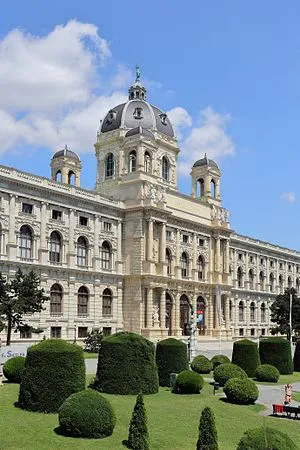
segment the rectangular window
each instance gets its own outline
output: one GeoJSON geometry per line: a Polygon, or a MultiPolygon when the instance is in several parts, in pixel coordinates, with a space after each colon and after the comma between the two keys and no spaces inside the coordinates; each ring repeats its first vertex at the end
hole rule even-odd
{"type": "Polygon", "coordinates": [[[79,224],[82,226],[88,226],[88,218],[83,216],[79,216],[79,224]]]}
{"type": "Polygon", "coordinates": [[[265,331],[266,331],[264,327],[261,331],[261,335],[264,336],[265,336],[265,331]]]}
{"type": "Polygon", "coordinates": [[[51,327],[50,334],[51,332],[51,338],[57,339],[61,338],[61,327],[51,327]]]}
{"type": "Polygon", "coordinates": [[[283,268],[283,264],[281,262],[279,266],[280,268],[281,270],[283,268]]]}
{"type": "Polygon", "coordinates": [[[255,330],[253,327],[250,331],[251,336],[255,336],[255,330]]]}
{"type": "Polygon", "coordinates": [[[240,253],[238,255],[238,259],[241,260],[242,260],[243,255],[240,253]]]}
{"type": "Polygon", "coordinates": [[[21,330],[20,333],[20,338],[23,339],[30,339],[32,338],[32,334],[31,330],[28,330],[24,329],[26,330],[21,330]]]}
{"type": "Polygon", "coordinates": [[[88,328],[86,327],[78,327],[78,338],[86,338],[88,333],[88,328]]]}
{"type": "Polygon", "coordinates": [[[111,327],[103,327],[103,336],[107,336],[111,335],[112,329],[111,327]]]}
{"type": "Polygon", "coordinates": [[[171,239],[172,241],[172,231],[170,230],[166,230],[166,240],[170,241],[171,239]]]}
{"type": "Polygon", "coordinates": [[[250,263],[253,263],[253,256],[250,256],[249,261],[250,259],[250,263]]]}
{"type": "Polygon", "coordinates": [[[22,203],[22,212],[28,214],[32,214],[33,210],[33,205],[31,204],[26,203],[22,203]]]}
{"type": "Polygon", "coordinates": [[[202,247],[204,246],[204,239],[200,238],[199,237],[198,244],[201,248],[202,247]]]}
{"type": "Polygon", "coordinates": [[[239,336],[244,336],[244,330],[245,329],[241,328],[239,330],[239,336]]]}
{"type": "Polygon", "coordinates": [[[260,264],[263,265],[264,263],[264,259],[262,258],[260,258],[260,264]]]}
{"type": "Polygon", "coordinates": [[[62,220],[62,212],[57,210],[52,210],[52,219],[57,220],[62,220]]]}
{"type": "Polygon", "coordinates": [[[292,267],[289,263],[288,268],[288,270],[291,271],[291,267],[292,267]]]}
{"type": "Polygon", "coordinates": [[[106,231],[111,232],[112,230],[112,224],[109,222],[104,221],[103,224],[104,231],[106,231]]]}
{"type": "Polygon", "coordinates": [[[189,236],[184,234],[183,236],[182,234],[182,242],[186,244],[187,244],[189,240],[189,236]]]}

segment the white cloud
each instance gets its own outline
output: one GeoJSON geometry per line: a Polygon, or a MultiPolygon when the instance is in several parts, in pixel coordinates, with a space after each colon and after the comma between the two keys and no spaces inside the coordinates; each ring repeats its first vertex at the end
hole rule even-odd
{"type": "Polygon", "coordinates": [[[205,153],[210,158],[218,161],[224,157],[232,155],[235,150],[234,144],[226,131],[226,124],[230,121],[231,117],[229,114],[220,114],[214,111],[212,107],[207,107],[201,111],[201,121],[199,127],[193,127],[181,144],[182,150],[181,159],[178,166],[179,172],[185,175],[189,174],[192,166],[195,161],[203,157],[205,153]]]}
{"type": "Polygon", "coordinates": [[[282,199],[288,202],[289,203],[294,203],[296,201],[296,197],[295,193],[291,192],[286,192],[288,193],[284,193],[279,197],[282,199]]]}
{"type": "Polygon", "coordinates": [[[176,107],[167,112],[169,118],[172,124],[175,128],[178,139],[181,139],[182,135],[181,134],[181,128],[184,128],[191,127],[192,123],[192,119],[188,113],[184,108],[180,107],[176,107]]]}

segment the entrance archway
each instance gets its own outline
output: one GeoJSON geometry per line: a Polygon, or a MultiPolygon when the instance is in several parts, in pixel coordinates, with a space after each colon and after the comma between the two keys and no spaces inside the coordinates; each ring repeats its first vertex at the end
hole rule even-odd
{"type": "Polygon", "coordinates": [[[183,335],[185,336],[189,335],[189,331],[190,311],[190,306],[188,298],[185,294],[180,297],[180,326],[182,330],[183,335]]]}
{"type": "Polygon", "coordinates": [[[205,335],[206,325],[205,320],[206,306],[205,299],[201,296],[200,295],[197,299],[197,328],[200,336],[201,335],[205,335]]]}
{"type": "Polygon", "coordinates": [[[172,326],[173,328],[172,320],[172,316],[173,302],[171,297],[169,293],[166,293],[166,317],[165,326],[168,330],[168,335],[172,335],[172,326]]]}

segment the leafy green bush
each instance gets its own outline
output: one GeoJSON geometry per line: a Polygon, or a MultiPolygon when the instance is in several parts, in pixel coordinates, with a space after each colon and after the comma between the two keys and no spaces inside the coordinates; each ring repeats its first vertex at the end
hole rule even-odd
{"type": "Polygon", "coordinates": [[[172,392],[178,394],[199,394],[204,385],[204,381],[203,377],[199,374],[195,372],[188,370],[184,370],[178,374],[172,392]]]}
{"type": "Polygon", "coordinates": [[[213,411],[210,407],[205,407],[201,414],[199,426],[199,435],[196,450],[218,450],[217,436],[217,432],[215,424],[215,419],[213,411]]]}
{"type": "Polygon", "coordinates": [[[238,378],[230,378],[225,384],[223,390],[227,398],[231,403],[242,404],[253,404],[257,400],[259,393],[258,389],[254,381],[248,378],[244,379],[238,378]]]}
{"type": "Polygon", "coordinates": [[[19,394],[19,405],[21,408],[33,411],[50,412],[57,412],[64,400],[74,393],[80,391],[85,388],[85,365],[82,348],[75,344],[71,344],[59,339],[45,340],[36,345],[32,346],[28,348],[25,366],[25,370],[22,377],[19,394]]]}
{"type": "Polygon", "coordinates": [[[147,424],[147,419],[146,412],[143,399],[143,397],[140,393],[137,397],[135,406],[132,415],[129,428],[128,444],[128,448],[134,450],[149,450],[149,438],[147,424]]]}
{"type": "Polygon", "coordinates": [[[280,376],[278,369],[274,366],[268,364],[264,364],[258,366],[255,373],[255,377],[258,381],[267,382],[273,382],[277,383],[278,380],[280,376]]]}
{"type": "Polygon", "coordinates": [[[279,370],[280,374],[293,374],[293,366],[291,352],[290,342],[284,338],[278,337],[272,337],[270,338],[266,338],[261,340],[259,346],[259,351],[261,364],[267,364],[275,366],[279,370]]]}
{"type": "Polygon", "coordinates": [[[293,361],[294,367],[294,371],[300,371],[300,340],[297,340],[296,344],[296,348],[295,349],[293,361]]]}
{"type": "Polygon", "coordinates": [[[91,389],[86,389],[79,392],[75,393],[65,400],[59,409],[58,416],[61,433],[68,436],[87,438],[102,438],[112,435],[116,421],[116,417],[110,402],[99,393],[91,389]]]}
{"type": "Polygon", "coordinates": [[[215,368],[222,364],[230,363],[231,362],[229,358],[225,355],[216,355],[211,358],[211,362],[213,365],[213,370],[215,370],[215,368]]]}
{"type": "Polygon", "coordinates": [[[103,334],[101,330],[97,329],[93,329],[92,331],[88,333],[87,337],[83,340],[85,345],[84,351],[98,353],[102,342],[103,336],[103,334]]]}
{"type": "Polygon", "coordinates": [[[237,365],[245,371],[249,377],[255,377],[255,371],[257,367],[260,363],[259,356],[258,347],[257,343],[247,339],[242,339],[234,342],[233,346],[232,359],[232,363],[237,365]]]}
{"type": "Polygon", "coordinates": [[[159,382],[160,386],[170,386],[170,373],[178,373],[189,368],[187,350],[186,344],[176,339],[172,338],[169,338],[158,342],[156,348],[156,361],[158,369],[159,382]]]}
{"type": "Polygon", "coordinates": [[[99,353],[96,377],[93,384],[93,388],[101,392],[116,394],[148,394],[157,393],[159,388],[157,369],[154,353],[154,344],[148,340],[137,334],[128,332],[120,332],[104,338],[99,353]]]}
{"type": "Polygon", "coordinates": [[[246,431],[240,441],[238,445],[237,450],[297,450],[296,446],[288,435],[274,428],[266,427],[259,427],[261,428],[251,429],[246,431]]]}
{"type": "Polygon", "coordinates": [[[246,379],[247,375],[245,371],[235,364],[229,363],[218,365],[214,371],[214,380],[220,384],[220,386],[224,386],[227,381],[231,378],[237,378],[246,379]]]}
{"type": "Polygon", "coordinates": [[[21,356],[17,356],[9,359],[4,363],[3,368],[3,373],[5,377],[9,382],[14,383],[20,383],[22,374],[23,374],[25,367],[25,357],[21,356]]]}
{"type": "Polygon", "coordinates": [[[200,374],[207,374],[211,372],[213,368],[213,365],[209,359],[202,355],[197,355],[193,360],[191,364],[191,369],[196,372],[200,374]]]}

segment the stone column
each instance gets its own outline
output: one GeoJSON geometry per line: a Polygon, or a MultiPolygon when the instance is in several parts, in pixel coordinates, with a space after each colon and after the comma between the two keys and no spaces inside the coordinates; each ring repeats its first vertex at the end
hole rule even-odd
{"type": "Polygon", "coordinates": [[[147,290],[147,296],[146,323],[146,327],[148,328],[152,328],[153,324],[153,317],[152,319],[153,311],[153,288],[151,287],[150,286],[147,290]]]}
{"type": "Polygon", "coordinates": [[[211,337],[213,334],[214,322],[213,318],[214,312],[213,297],[211,294],[207,302],[207,325],[208,333],[211,337]]]}
{"type": "Polygon", "coordinates": [[[229,239],[226,239],[225,242],[225,273],[228,274],[229,274],[229,262],[230,258],[229,253],[230,249],[229,251],[229,239]]]}
{"type": "Polygon", "coordinates": [[[100,263],[99,246],[99,234],[100,230],[99,223],[99,217],[100,216],[96,215],[94,217],[94,245],[93,264],[93,268],[97,273],[100,269],[100,266],[99,261],[100,263]]]}
{"type": "Polygon", "coordinates": [[[179,336],[182,334],[180,326],[180,293],[178,293],[174,295],[174,320],[173,331],[174,335],[179,336]]]}
{"type": "MultiPolygon", "coordinates": [[[[192,280],[194,281],[198,281],[197,268],[197,238],[196,233],[193,233],[193,245],[192,264],[192,280]]],[[[204,273],[206,272],[206,268],[204,265],[204,273]]],[[[205,273],[203,279],[205,279],[205,273]]]]}
{"type": "Polygon", "coordinates": [[[225,295],[225,325],[226,329],[229,329],[230,327],[230,321],[229,300],[229,296],[227,295],[225,295]]]}
{"type": "Polygon", "coordinates": [[[122,252],[122,222],[119,220],[117,224],[117,260],[116,269],[118,273],[122,273],[123,271],[122,252]]]}
{"type": "Polygon", "coordinates": [[[215,181],[215,198],[218,200],[220,200],[220,181],[221,180],[217,179],[215,181]]]}
{"type": "Polygon", "coordinates": [[[166,294],[165,289],[161,289],[160,298],[160,327],[163,331],[164,330],[166,329],[166,294]]]}
{"type": "Polygon", "coordinates": [[[175,270],[175,276],[176,278],[180,278],[180,231],[178,228],[176,231],[176,252],[175,259],[176,257],[175,270]]]}
{"type": "Polygon", "coordinates": [[[152,261],[153,259],[153,221],[152,219],[148,219],[148,230],[147,249],[147,257],[148,261],[152,261]]]}
{"type": "Polygon", "coordinates": [[[166,245],[166,224],[163,222],[161,225],[161,231],[160,248],[160,261],[161,263],[165,263],[166,245]]]}
{"type": "Polygon", "coordinates": [[[217,236],[215,238],[215,270],[216,272],[220,272],[220,238],[221,237],[217,236]]]}
{"type": "MultiPolygon", "coordinates": [[[[46,236],[46,225],[47,221],[46,214],[46,204],[45,202],[41,202],[41,215],[40,236],[40,241],[39,256],[39,260],[40,264],[45,265],[47,264],[48,258],[48,252],[46,236]]],[[[61,254],[62,254],[61,263],[65,262],[63,258],[63,243],[62,241],[62,245],[61,254]]]]}
{"type": "Polygon", "coordinates": [[[74,237],[74,210],[72,209],[70,209],[69,214],[69,240],[68,259],[68,265],[69,267],[73,267],[75,264],[75,256],[74,237]]]}
{"type": "Polygon", "coordinates": [[[15,217],[16,205],[15,207],[16,201],[16,196],[12,194],[10,194],[9,211],[9,226],[8,243],[7,248],[8,246],[8,250],[7,252],[9,261],[10,260],[16,260],[17,252],[17,246],[15,228],[15,217]]]}

